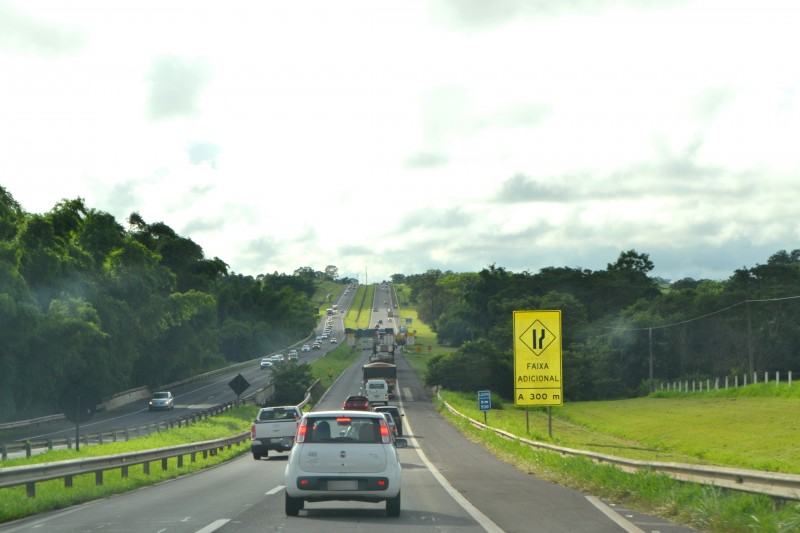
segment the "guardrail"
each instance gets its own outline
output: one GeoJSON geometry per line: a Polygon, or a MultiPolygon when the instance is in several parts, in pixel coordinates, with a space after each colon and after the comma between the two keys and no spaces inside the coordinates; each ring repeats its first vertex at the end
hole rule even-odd
{"type": "Polygon", "coordinates": [[[184,455],[189,455],[191,462],[195,462],[197,453],[202,453],[205,459],[209,453],[214,456],[217,450],[228,449],[245,441],[249,441],[250,435],[248,431],[235,436],[216,440],[109,456],[46,463],[42,464],[0,468],[0,488],[4,488],[25,485],[28,497],[36,497],[36,483],[63,478],[66,489],[72,487],[74,475],[95,474],[95,485],[103,485],[103,472],[119,468],[124,479],[128,476],[128,471],[131,466],[142,464],[144,473],[149,475],[150,462],[161,460],[163,471],[168,468],[168,459],[177,457],[177,466],[182,468],[184,455]]]}
{"type": "MultiPolygon", "coordinates": [[[[200,411],[173,419],[155,422],[146,425],[134,426],[102,432],[81,435],[81,443],[85,445],[100,444],[121,440],[126,441],[147,434],[192,424],[198,421],[224,412],[234,407],[236,402],[231,401],[200,411]]],[[[5,461],[10,453],[18,453],[24,451],[27,457],[31,457],[34,449],[44,449],[51,450],[58,447],[72,448],[74,441],[72,437],[67,436],[59,439],[49,439],[34,441],[29,440],[4,443],[0,443],[0,458],[5,461]]]]}
{"type": "Polygon", "coordinates": [[[503,430],[489,426],[471,418],[458,411],[448,403],[437,392],[437,397],[449,411],[468,420],[475,427],[482,430],[489,430],[504,438],[517,441],[532,447],[565,455],[588,458],[598,463],[611,464],[625,471],[633,473],[643,470],[658,472],[677,480],[711,485],[724,488],[769,496],[778,500],[787,500],[800,501],[800,475],[769,472],[717,466],[641,461],[562,447],[529,440],[503,430]]]}

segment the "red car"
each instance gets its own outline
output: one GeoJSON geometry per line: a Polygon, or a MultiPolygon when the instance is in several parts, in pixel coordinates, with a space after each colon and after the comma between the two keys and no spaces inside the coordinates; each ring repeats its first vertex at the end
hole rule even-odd
{"type": "Polygon", "coordinates": [[[351,395],[346,398],[342,405],[342,410],[369,410],[369,404],[367,396],[357,395],[351,395]]]}

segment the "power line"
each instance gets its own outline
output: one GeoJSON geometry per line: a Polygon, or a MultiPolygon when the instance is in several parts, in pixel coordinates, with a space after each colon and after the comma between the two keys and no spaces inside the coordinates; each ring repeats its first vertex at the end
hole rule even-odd
{"type": "Polygon", "coordinates": [[[634,328],[626,328],[616,327],[600,326],[601,329],[607,329],[617,331],[645,331],[655,329],[662,329],[685,324],[704,319],[717,314],[724,312],[741,305],[749,303],[763,303],[799,299],[800,299],[800,296],[790,296],[788,297],[762,299],[752,299],[741,301],[722,309],[697,317],[663,325],[634,328]]]}

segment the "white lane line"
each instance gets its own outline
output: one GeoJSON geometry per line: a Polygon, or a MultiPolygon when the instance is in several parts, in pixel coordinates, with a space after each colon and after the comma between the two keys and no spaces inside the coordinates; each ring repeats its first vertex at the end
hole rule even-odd
{"type": "Polygon", "coordinates": [[[403,395],[407,400],[408,401],[413,401],[413,396],[410,389],[411,388],[405,387],[401,390],[403,390],[403,395]]]}
{"type": "Polygon", "coordinates": [[[199,530],[195,533],[211,533],[215,531],[223,526],[229,522],[230,522],[230,519],[219,519],[199,530]]]}
{"type": "MultiPolygon", "coordinates": [[[[480,525],[489,533],[504,533],[504,530],[501,528],[479,510],[451,485],[447,479],[433,466],[419,446],[415,446],[415,450],[423,463],[448,494],[480,525]]],[[[407,418],[403,423],[403,427],[404,437],[407,432],[413,439],[413,431],[407,418]]],[[[403,409],[402,400],[398,401],[400,409],[403,409]]]]}
{"type": "Polygon", "coordinates": [[[273,495],[283,490],[284,489],[284,485],[279,485],[277,486],[265,494],[266,495],[273,495]]]}
{"type": "Polygon", "coordinates": [[[644,531],[632,523],[626,520],[607,506],[594,496],[586,496],[586,499],[618,525],[625,531],[628,533],[645,533],[644,531]]]}

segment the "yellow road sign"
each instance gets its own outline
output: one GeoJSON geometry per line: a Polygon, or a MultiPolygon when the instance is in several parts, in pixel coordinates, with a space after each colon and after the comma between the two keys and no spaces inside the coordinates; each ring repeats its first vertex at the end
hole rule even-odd
{"type": "Polygon", "coordinates": [[[544,311],[513,311],[514,378],[515,382],[515,406],[546,406],[563,405],[561,318],[561,310],[548,310],[544,311]]]}

